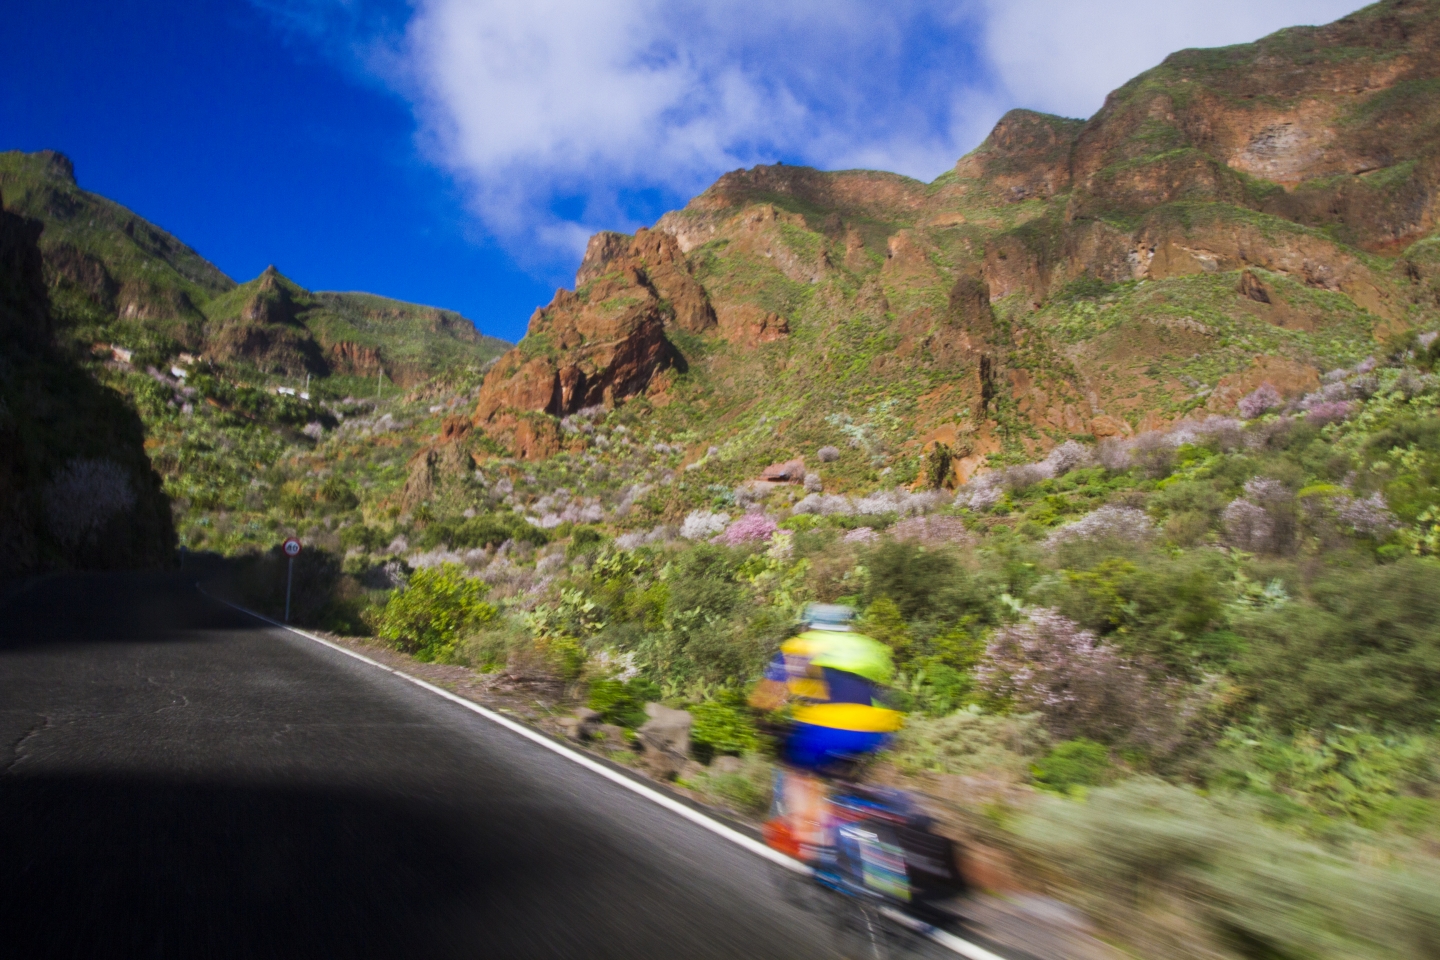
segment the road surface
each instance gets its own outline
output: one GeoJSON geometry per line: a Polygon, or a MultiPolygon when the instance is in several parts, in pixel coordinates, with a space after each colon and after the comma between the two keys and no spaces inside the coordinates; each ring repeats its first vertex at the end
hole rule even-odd
{"type": "Polygon", "coordinates": [[[594,774],[408,682],[208,600],[177,574],[72,575],[41,581],[0,605],[0,951],[14,957],[344,957],[807,958],[839,955],[830,919],[777,897],[771,864],[594,774]]]}

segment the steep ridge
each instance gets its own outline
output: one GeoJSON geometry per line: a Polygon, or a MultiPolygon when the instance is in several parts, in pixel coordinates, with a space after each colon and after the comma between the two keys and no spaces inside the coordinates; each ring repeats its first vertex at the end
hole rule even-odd
{"type": "Polygon", "coordinates": [[[1133,434],[1194,413],[1231,408],[1245,384],[1268,380],[1284,392],[1302,389],[1325,369],[1364,357],[1378,340],[1440,320],[1436,294],[1440,7],[1436,0],[1385,0],[1325,27],[1287,29],[1249,45],[1179,52],[1114,92],[1088,122],[1013,110],[978,148],[930,184],[888,173],[771,166],[733,172],[635,238],[606,233],[593,237],[575,286],[535,313],[525,340],[492,371],[475,411],[475,423],[520,456],[536,458],[556,449],[555,420],[586,405],[643,396],[662,418],[752,465],[858,431],[888,435],[873,451],[876,469],[937,440],[960,453],[960,479],[994,455],[1021,460],[1066,439],[1133,434]],[[661,275],[685,281],[666,289],[661,275]]]}

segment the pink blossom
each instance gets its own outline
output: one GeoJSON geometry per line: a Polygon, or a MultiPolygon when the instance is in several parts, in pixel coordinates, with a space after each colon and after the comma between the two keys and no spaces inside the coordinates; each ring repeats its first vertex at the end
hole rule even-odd
{"type": "Polygon", "coordinates": [[[1083,736],[1106,742],[1128,742],[1164,753],[1177,744],[1193,711],[1178,683],[1153,683],[1140,666],[1054,610],[1037,607],[1028,611],[1026,621],[996,631],[977,670],[977,680],[994,697],[1011,702],[1017,709],[1040,712],[1053,735],[1064,738],[1083,736]]]}
{"type": "Polygon", "coordinates": [[[1270,410],[1280,405],[1282,399],[1276,388],[1268,382],[1264,382],[1254,391],[1240,400],[1238,406],[1240,414],[1246,419],[1253,419],[1270,410]]]}
{"type": "Polygon", "coordinates": [[[1074,440],[1068,440],[1051,450],[1043,462],[1048,465],[1053,476],[1059,476],[1079,467],[1088,466],[1092,460],[1092,451],[1086,446],[1074,440]]]}
{"type": "Polygon", "coordinates": [[[1351,415],[1351,404],[1346,401],[1323,401],[1309,405],[1306,418],[1309,423],[1318,426],[1342,422],[1351,415]]]}
{"type": "Polygon", "coordinates": [[[778,529],[776,522],[765,514],[758,513],[748,513],[732,523],[726,529],[716,540],[730,546],[736,546],[746,543],[768,541],[778,529]]]}

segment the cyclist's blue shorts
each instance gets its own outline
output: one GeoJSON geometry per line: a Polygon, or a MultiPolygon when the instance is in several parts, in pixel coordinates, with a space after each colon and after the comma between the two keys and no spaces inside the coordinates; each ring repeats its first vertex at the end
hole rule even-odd
{"type": "Polygon", "coordinates": [[[808,769],[815,769],[837,760],[849,759],[876,751],[889,740],[889,733],[851,730],[803,723],[795,723],[784,745],[785,759],[793,765],[808,769]]]}

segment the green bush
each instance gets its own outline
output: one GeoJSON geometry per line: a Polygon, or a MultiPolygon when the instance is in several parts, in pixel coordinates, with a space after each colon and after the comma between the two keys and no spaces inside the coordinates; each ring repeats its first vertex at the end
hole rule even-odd
{"type": "Polygon", "coordinates": [[[392,593],[378,617],[377,635],[423,661],[444,661],[453,654],[456,644],[466,632],[472,631],[494,618],[497,609],[482,599],[488,587],[482,581],[467,576],[463,567],[455,563],[417,570],[407,586],[392,593]]]}
{"type": "Polygon", "coordinates": [[[341,509],[352,509],[358,506],[358,500],[350,484],[341,477],[331,475],[321,486],[317,497],[320,502],[341,509]]]}
{"type": "Polygon", "coordinates": [[[691,733],[691,740],[697,757],[706,763],[715,755],[739,755],[758,746],[758,738],[754,724],[748,711],[734,700],[726,701],[711,701],[699,704],[690,709],[694,720],[691,733]]]}
{"type": "Polygon", "coordinates": [[[508,539],[540,546],[549,542],[550,533],[526,522],[516,514],[483,514],[472,518],[448,518],[431,520],[418,535],[418,544],[425,549],[432,549],[443,544],[455,549],[497,547],[508,539]]]}
{"type": "Polygon", "coordinates": [[[739,771],[722,773],[711,768],[700,773],[692,780],[684,784],[713,802],[752,816],[763,815],[771,803],[773,785],[773,766],[758,753],[748,752],[742,758],[742,764],[739,771]]]}
{"type": "Polygon", "coordinates": [[[592,553],[598,550],[604,542],[604,535],[594,527],[588,526],[574,527],[571,533],[571,541],[566,551],[566,559],[572,559],[577,556],[587,553],[592,553]]]}
{"type": "Polygon", "coordinates": [[[588,706],[597,711],[604,722],[616,724],[632,729],[643,724],[647,719],[644,709],[645,702],[658,699],[658,690],[653,683],[641,680],[626,682],[605,678],[599,678],[591,681],[589,687],[588,706]]]}
{"type": "Polygon", "coordinates": [[[1224,603],[1229,597],[1230,574],[1225,558],[1214,550],[1197,550],[1176,557],[1159,553],[1107,558],[1084,570],[1065,569],[1058,577],[1038,586],[1031,596],[1041,604],[1054,607],[1071,620],[1114,643],[1127,654],[1161,666],[1169,672],[1188,679],[1227,666],[1239,651],[1233,636],[1222,632],[1228,623],[1224,603]]]}
{"type": "Polygon", "coordinates": [[[1109,779],[1111,767],[1107,749],[1101,744],[1082,738],[1060,742],[1032,767],[1033,782],[1043,789],[1063,794],[1073,793],[1078,788],[1099,786],[1109,779]]]}
{"type": "Polygon", "coordinates": [[[918,682],[912,692],[920,708],[929,716],[945,716],[960,708],[969,700],[974,689],[973,676],[968,672],[963,672],[935,657],[927,657],[916,661],[918,682]]]}
{"type": "Polygon", "coordinates": [[[1440,720],[1440,564],[1410,557],[1392,565],[1330,571],[1310,585],[1307,598],[1283,603],[1241,618],[1234,628],[1248,646],[1237,665],[1237,672],[1270,719],[1293,730],[1365,723],[1381,728],[1426,728],[1440,720]]]}
{"type": "MultiPolygon", "coordinates": [[[[1351,728],[1335,728],[1322,737],[1306,733],[1287,738],[1259,728],[1232,728],[1222,737],[1207,780],[1212,786],[1243,791],[1261,799],[1270,815],[1281,820],[1311,820],[1315,817],[1347,819],[1366,827],[1377,828],[1393,817],[1407,817],[1413,804],[1404,803],[1408,796],[1432,794],[1440,787],[1440,742],[1421,736],[1382,736],[1351,728]]],[[[1323,833],[1324,820],[1313,822],[1323,833]]]]}
{"type": "Polygon", "coordinates": [[[348,549],[355,548],[361,549],[368,553],[373,553],[382,549],[392,540],[383,529],[361,523],[355,523],[342,529],[339,534],[341,544],[348,549]]]}
{"type": "Polygon", "coordinates": [[[930,550],[911,541],[899,540],[886,542],[871,552],[866,561],[869,577],[868,602],[886,598],[893,602],[904,620],[913,626],[918,622],[955,623],[967,617],[984,622],[990,620],[993,591],[984,583],[964,571],[954,556],[943,550],[930,550]]]}

